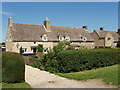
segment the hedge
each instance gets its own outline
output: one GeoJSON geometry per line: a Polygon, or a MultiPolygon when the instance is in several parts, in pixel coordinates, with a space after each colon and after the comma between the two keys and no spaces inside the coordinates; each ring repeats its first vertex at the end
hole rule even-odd
{"type": "MultiPolygon", "coordinates": [[[[116,64],[118,64],[118,63],[120,60],[118,62],[118,49],[95,49],[93,50],[77,50],[79,51],[73,50],[66,50],[58,53],[57,59],[59,66],[58,71],[62,73],[75,72],[86,70],[89,70],[95,68],[104,67],[116,64]]],[[[120,54],[119,55],[120,57],[120,54]]]]}
{"type": "Polygon", "coordinates": [[[2,81],[4,82],[11,83],[15,83],[24,82],[25,80],[25,64],[21,55],[16,53],[10,52],[3,52],[2,55],[2,81]]]}

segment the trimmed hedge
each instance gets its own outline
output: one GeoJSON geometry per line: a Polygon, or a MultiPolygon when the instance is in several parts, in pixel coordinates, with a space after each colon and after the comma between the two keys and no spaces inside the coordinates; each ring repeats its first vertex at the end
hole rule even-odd
{"type": "Polygon", "coordinates": [[[24,82],[25,80],[25,63],[24,63],[22,55],[16,53],[10,52],[3,52],[2,55],[2,81],[4,82],[11,83],[15,83],[24,82]]]}
{"type": "Polygon", "coordinates": [[[118,62],[118,49],[94,49],[92,50],[77,50],[79,51],[73,50],[69,50],[63,51],[59,53],[58,54],[57,59],[59,66],[58,71],[62,73],[75,72],[86,70],[89,70],[95,68],[104,67],[116,64],[118,64],[118,63],[120,60],[118,62]]]}

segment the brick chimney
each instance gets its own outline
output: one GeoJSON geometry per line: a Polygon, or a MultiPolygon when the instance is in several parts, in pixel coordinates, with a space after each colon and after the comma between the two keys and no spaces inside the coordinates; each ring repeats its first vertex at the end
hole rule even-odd
{"type": "Polygon", "coordinates": [[[8,20],[8,26],[12,26],[12,18],[11,16],[8,20]]]}
{"type": "Polygon", "coordinates": [[[44,20],[44,25],[47,31],[51,31],[50,26],[50,21],[47,16],[45,22],[44,20]]]}
{"type": "Polygon", "coordinates": [[[104,28],[102,27],[99,28],[101,29],[99,30],[104,31],[104,28]]]}
{"type": "Polygon", "coordinates": [[[81,28],[88,30],[88,26],[84,26],[81,28]]]}

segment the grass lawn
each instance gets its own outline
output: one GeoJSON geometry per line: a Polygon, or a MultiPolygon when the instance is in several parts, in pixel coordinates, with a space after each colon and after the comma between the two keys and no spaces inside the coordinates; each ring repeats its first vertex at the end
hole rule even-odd
{"type": "Polygon", "coordinates": [[[31,88],[30,85],[27,83],[2,83],[2,88],[30,88],[29,90],[31,90],[31,88]]]}
{"type": "Polygon", "coordinates": [[[114,65],[113,66],[103,67],[105,68],[100,68],[93,70],[79,72],[65,73],[57,73],[57,75],[71,79],[80,80],[95,79],[103,79],[103,80],[106,84],[110,84],[118,86],[119,84],[120,86],[120,81],[118,84],[118,79],[119,81],[118,76],[118,66],[120,67],[120,65],[114,65]]]}

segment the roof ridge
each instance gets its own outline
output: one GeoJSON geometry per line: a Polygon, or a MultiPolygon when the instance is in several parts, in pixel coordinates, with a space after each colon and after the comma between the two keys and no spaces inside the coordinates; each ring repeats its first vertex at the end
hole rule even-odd
{"type": "Polygon", "coordinates": [[[74,27],[62,26],[56,26],[52,25],[50,26],[59,27],[64,27],[71,28],[82,29],[82,28],[77,27],[79,28],[75,27],[74,27]]]}
{"type": "Polygon", "coordinates": [[[42,25],[35,24],[31,24],[19,23],[12,23],[15,24],[27,25],[33,25],[40,26],[44,26],[42,25]]]}

